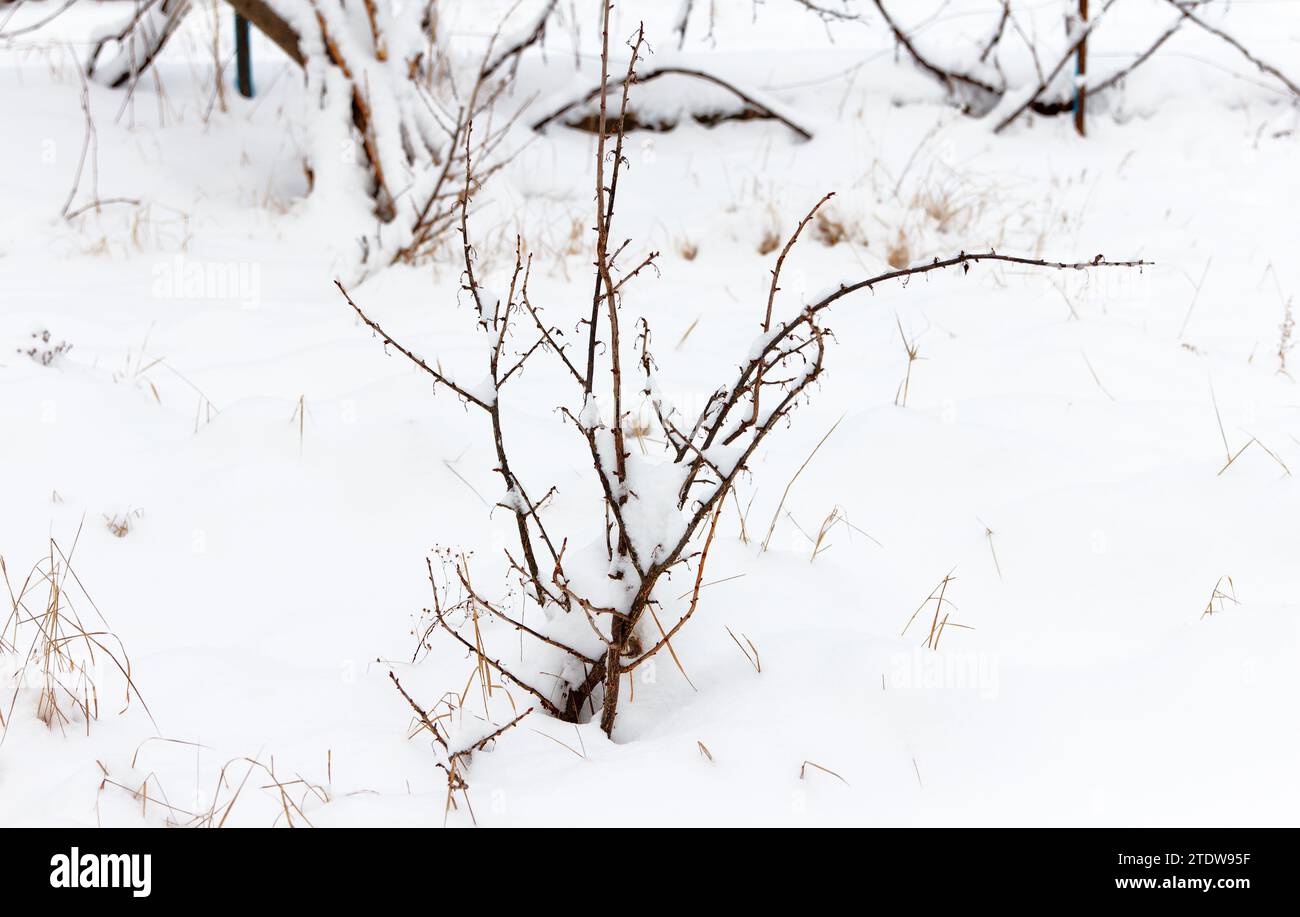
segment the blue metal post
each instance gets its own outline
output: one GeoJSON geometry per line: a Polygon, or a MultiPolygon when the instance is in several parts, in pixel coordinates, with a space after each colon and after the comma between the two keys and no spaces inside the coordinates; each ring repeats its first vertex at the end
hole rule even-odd
{"type": "Polygon", "coordinates": [[[237,13],[235,17],[235,34],[237,77],[237,87],[240,95],[246,98],[252,98],[254,94],[253,86],[250,47],[250,34],[249,21],[237,13]]]}

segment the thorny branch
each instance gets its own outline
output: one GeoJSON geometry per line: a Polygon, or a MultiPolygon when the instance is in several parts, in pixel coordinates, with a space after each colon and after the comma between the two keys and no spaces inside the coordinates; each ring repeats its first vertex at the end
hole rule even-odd
{"type": "MultiPolygon", "coordinates": [[[[614,262],[631,242],[614,245],[615,202],[624,156],[625,113],[644,41],[643,28],[634,35],[629,69],[618,88],[609,77],[609,4],[602,0],[602,85],[595,169],[593,268],[595,285],[587,331],[585,365],[572,359],[560,332],[545,322],[527,292],[531,262],[518,239],[508,293],[494,297],[484,290],[471,239],[470,201],[477,186],[468,124],[462,138],[465,175],[458,209],[463,261],[462,286],[482,338],[487,365],[487,381],[468,387],[398,343],[339,287],[351,307],[372,331],[444,387],[488,415],[497,465],[507,489],[499,505],[511,510],[523,556],[519,563],[507,549],[508,564],[525,585],[524,601],[544,611],[545,623],[529,624],[472,586],[466,557],[455,564],[462,600],[445,608],[434,584],[434,623],[475,658],[486,696],[492,673],[533,696],[542,711],[571,723],[599,711],[600,727],[612,736],[617,721],[621,678],[667,647],[697,612],[704,566],[714,542],[722,502],[758,449],[820,381],[832,332],[822,322],[825,311],[845,297],[886,283],[987,261],[1061,270],[1145,266],[1146,261],[1050,261],[994,252],[961,253],[842,284],[782,319],[778,300],[782,270],[804,229],[831,195],[824,196],[797,225],[774,263],[766,300],[757,311],[760,333],[727,381],[715,388],[697,417],[684,420],[661,393],[647,319],[638,317],[634,342],[623,340],[624,292],[656,259],[651,252],[619,276],[614,262]],[[583,438],[598,489],[607,540],[607,568],[593,571],[565,558],[569,538],[555,540],[511,462],[502,425],[501,403],[508,382],[521,377],[526,361],[549,354],[572,390],[573,401],[556,408],[583,438]],[[624,347],[638,351],[644,393],[663,432],[666,449],[662,461],[629,454],[624,437],[624,347]],[[496,618],[546,654],[558,653],[562,661],[556,689],[542,690],[533,682],[548,671],[510,662],[484,645],[479,620],[496,618]],[[642,645],[643,620],[656,619],[664,578],[696,557],[695,586],[673,625],[642,645]],[[671,474],[674,490],[637,492],[638,475],[652,464],[671,474]],[[566,626],[585,621],[597,641],[561,636],[566,626]],[[533,547],[540,537],[551,557],[549,577],[543,574],[533,547]],[[471,640],[448,617],[461,611],[474,627],[471,640]],[[620,88],[618,122],[612,122],[610,94],[620,88]],[[640,519],[668,519],[661,528],[651,532],[640,519]],[[512,347],[520,354],[508,369],[505,354],[512,347]],[[702,550],[691,550],[704,531],[702,550]]],[[[460,768],[452,768],[448,791],[465,788],[460,768]]],[[[542,502],[547,503],[557,491],[551,486],[542,502]]]]}

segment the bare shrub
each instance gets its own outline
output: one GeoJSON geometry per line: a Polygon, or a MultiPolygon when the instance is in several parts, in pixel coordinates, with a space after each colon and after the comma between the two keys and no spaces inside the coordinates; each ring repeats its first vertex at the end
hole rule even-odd
{"type": "MultiPolygon", "coordinates": [[[[464,716],[467,703],[483,704],[477,742],[493,740],[533,709],[569,723],[597,717],[605,734],[615,735],[623,680],[664,650],[678,660],[672,641],[698,609],[699,585],[725,498],[761,444],[784,425],[822,377],[830,334],[823,322],[828,308],[850,295],[895,280],[989,260],[1075,271],[1102,266],[1140,266],[1146,262],[1049,262],[990,252],[958,255],[840,285],[790,312],[778,310],[782,268],[800,236],[834,195],[826,194],[790,233],[773,266],[766,302],[758,307],[759,337],[738,328],[737,354],[696,415],[686,416],[667,399],[652,351],[653,334],[647,317],[626,314],[623,293],[658,262],[654,250],[620,265],[632,242],[615,243],[612,227],[624,160],[624,131],[606,129],[606,121],[621,125],[644,44],[643,29],[632,39],[627,75],[615,84],[609,78],[609,7],[602,16],[602,78],[596,141],[595,278],[590,310],[578,323],[586,339],[571,343],[530,298],[528,283],[532,265],[519,242],[504,294],[489,294],[477,264],[470,232],[469,203],[475,186],[473,157],[467,154],[460,217],[463,262],[462,287],[477,334],[481,369],[457,375],[395,339],[337,283],[355,314],[386,344],[451,393],[483,424],[505,491],[496,504],[510,515],[518,545],[504,552],[512,585],[503,596],[491,595],[476,577],[469,553],[440,552],[440,571],[428,564],[432,598],[422,645],[440,632],[466,652],[475,667],[462,692],[447,695],[431,713],[402,691],[422,730],[432,734],[448,777],[448,799],[466,795],[465,765],[476,744],[453,741],[443,724],[464,716]],[[531,389],[514,385],[529,365],[545,356],[570,385],[570,398],[553,407],[581,443],[600,502],[581,528],[559,532],[548,509],[559,497],[558,487],[529,480],[538,463],[512,450],[501,407],[506,397],[526,400],[531,389]],[[649,456],[629,448],[629,375],[650,405],[661,448],[649,456]],[[669,576],[693,564],[696,586],[683,606],[664,588],[669,576]],[[524,654],[499,640],[502,624],[533,649],[524,654]],[[500,693],[510,704],[508,716],[494,716],[494,699],[500,693]],[[527,710],[513,695],[528,695],[527,710]],[[674,606],[675,618],[659,617],[674,606]]],[[[547,406],[533,404],[529,412],[543,415],[547,406]]]]}

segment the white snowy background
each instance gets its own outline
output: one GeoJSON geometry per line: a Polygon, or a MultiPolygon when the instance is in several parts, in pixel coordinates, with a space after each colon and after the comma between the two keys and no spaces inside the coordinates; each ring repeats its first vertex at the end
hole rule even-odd
{"type": "MultiPolygon", "coordinates": [[[[828,190],[833,231],[811,231],[788,263],[782,302],[790,309],[835,282],[881,273],[900,244],[911,261],[983,249],[1065,260],[1146,258],[1144,271],[1054,273],[987,264],[856,295],[833,308],[827,374],[789,427],[770,438],[720,519],[698,612],[673,643],[692,685],[665,656],[635,673],[615,737],[533,714],[470,764],[470,794],[477,824],[1260,824],[1298,821],[1300,667],[1300,353],[1284,373],[1286,309],[1300,287],[1300,131],[1295,98],[1212,35],[1186,28],[1121,88],[1092,100],[1086,140],[1066,117],[1026,116],[1002,134],[946,105],[942,87],[901,58],[879,18],[829,26],[794,2],[721,2],[711,36],[701,13],[680,53],[668,35],[675,4],[625,1],[615,11],[619,41],[645,18],[656,56],[709,67],[777,102],[816,134],[810,143],[764,120],[630,135],[615,234],[663,257],[626,297],[653,324],[660,375],[680,403],[697,405],[758,333],[774,253],[758,253],[766,234],[782,235],[828,190]],[[924,647],[933,602],[904,635],[907,621],[947,573],[953,623],[936,651],[924,647]],[[787,495],[768,551],[759,547],[792,475],[838,422],[787,495]],[[1206,603],[1229,576],[1237,601],[1206,603]],[[759,653],[758,672],[730,634],[759,653]]],[[[15,586],[56,540],[127,654],[141,695],[122,714],[122,678],[99,671],[99,721],[59,729],[40,723],[11,653],[3,662],[0,825],[162,825],[232,798],[252,758],[272,764],[314,826],[472,824],[464,807],[445,817],[446,780],[387,672],[427,706],[464,686],[473,663],[446,638],[411,663],[429,594],[424,558],[437,545],[495,558],[512,534],[481,422],[363,328],[332,284],[355,268],[355,235],[328,194],[308,194],[302,167],[309,131],[298,70],[259,36],[255,44],[256,98],[212,103],[213,10],[200,4],[134,97],[91,83],[99,197],[135,200],[62,220],[85,134],[76,56],[118,5],[81,3],[45,29],[0,43],[0,555],[15,586]],[[45,366],[23,353],[42,331],[72,347],[45,366]],[[195,272],[244,280],[240,289],[186,285],[195,272]]],[[[504,287],[518,232],[534,255],[530,297],[570,327],[590,298],[594,136],[556,126],[537,137],[521,123],[509,139],[521,151],[481,197],[475,217],[483,271],[504,287]]],[[[349,292],[420,352],[453,360],[472,330],[451,254],[430,266],[379,271],[349,292]]],[[[592,84],[599,69],[591,17],[579,12],[522,59],[513,105],[538,92],[535,112],[592,84]]],[[[509,416],[530,472],[565,487],[588,473],[540,372],[526,410],[509,416]]],[[[1300,78],[1300,3],[1234,1],[1205,13],[1259,55],[1300,78]]],[[[1171,21],[1168,3],[1122,0],[1089,46],[1095,73],[1121,65],[1171,21]]],[[[990,27],[998,3],[894,3],[952,58],[990,27]]],[[[464,55],[477,55],[509,3],[453,5],[443,26],[464,55]]],[[[258,771],[230,810],[230,825],[284,824],[283,801],[258,771]]],[[[1019,4],[1025,22],[1059,41],[1064,3],[1019,4]]],[[[673,104],[668,84],[646,88],[646,104],[673,104]]],[[[19,11],[13,25],[49,14],[48,2],[19,11]]],[[[1008,52],[1008,73],[1031,73],[1029,60],[1008,52]]],[[[215,23],[229,58],[230,11],[215,23]]]]}

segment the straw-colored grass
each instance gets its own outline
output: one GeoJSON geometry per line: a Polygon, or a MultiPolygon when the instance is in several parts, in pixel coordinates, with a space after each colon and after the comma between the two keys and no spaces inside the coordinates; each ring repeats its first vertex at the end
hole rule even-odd
{"type": "Polygon", "coordinates": [[[113,676],[119,683],[114,692],[121,691],[124,713],[134,699],[149,713],[134,681],[129,658],[71,564],[78,539],[66,553],[55,539],[49,539],[46,554],[29,569],[20,582],[11,577],[7,562],[0,556],[0,571],[5,583],[10,609],[0,633],[0,653],[12,656],[17,666],[7,701],[0,701],[0,727],[6,732],[20,710],[20,702],[31,696],[35,717],[47,726],[66,733],[70,727],[88,732],[100,715],[100,694],[109,689],[108,679],[113,676]]]}

